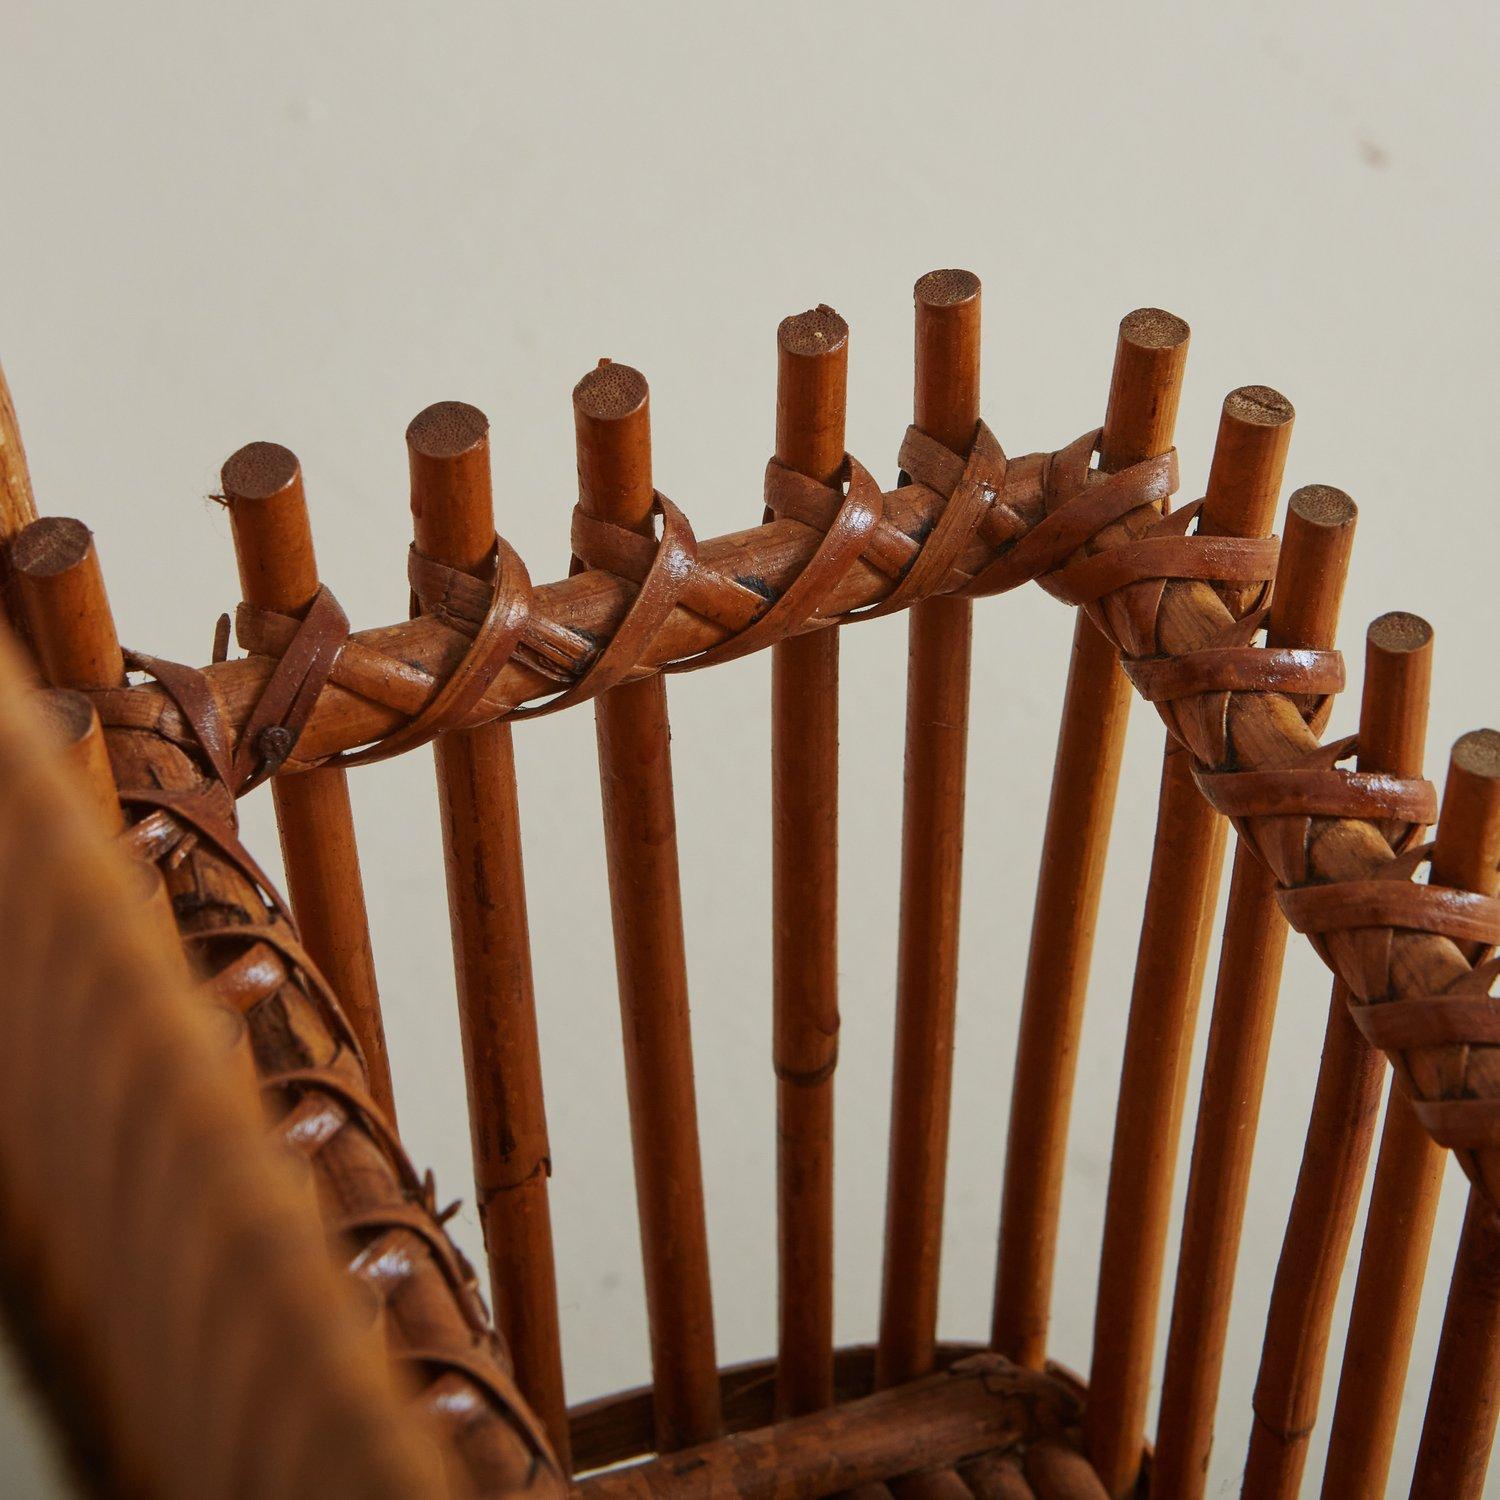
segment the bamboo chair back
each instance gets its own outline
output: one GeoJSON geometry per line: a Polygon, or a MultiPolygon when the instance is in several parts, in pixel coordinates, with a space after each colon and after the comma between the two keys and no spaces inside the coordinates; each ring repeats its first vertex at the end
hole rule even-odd
{"type": "MultiPolygon", "coordinates": [[[[337,1262],[374,1308],[393,1366],[349,1368],[360,1328],[324,1263],[247,1363],[267,1382],[290,1330],[325,1352],[266,1422],[301,1434],[381,1427],[363,1478],[342,1448],[318,1484],[293,1465],[267,1480],[231,1434],[194,1416],[190,1354],[122,1353],[82,1225],[53,1225],[55,1258],[85,1290],[39,1310],[33,1348],[72,1351],[100,1401],[95,1472],[149,1472],[162,1493],[432,1493],[435,1449],[452,1493],[799,1496],[888,1488],[903,1500],[1204,1494],[1257,1121],[1288,930],[1305,932],[1337,975],[1306,1146],[1267,1319],[1243,1489],[1251,1497],[1299,1494],[1389,1057],[1394,1065],[1321,1492],[1369,1496],[1385,1489],[1446,1146],[1474,1184],[1412,1491],[1423,1496],[1478,1495],[1500,1405],[1500,1170],[1494,945],[1500,940],[1500,734],[1477,730],[1454,746],[1442,805],[1421,772],[1433,633],[1417,616],[1389,613],[1369,625],[1357,735],[1320,741],[1345,669],[1334,644],[1356,508],[1339,489],[1298,489],[1273,536],[1294,412],[1275,390],[1246,386],[1226,397],[1203,499],[1179,507],[1174,433],[1188,327],[1158,309],[1122,321],[1102,427],[1055,453],[1008,456],[980,416],[978,279],[946,270],[917,282],[915,406],[889,493],[844,449],[847,326],[823,306],[780,325],[776,439],[759,527],[706,541],[653,482],[648,388],[638,371],[605,361],[574,389],[579,491],[570,577],[538,585],[493,525],[487,419],[461,402],[429,407],[409,426],[412,618],[356,633],[318,574],[298,461],[274,443],[244,447],[222,469],[244,596],[234,626],[244,656],[197,669],[120,649],[90,534],[79,521],[34,517],[12,413],[2,411],[8,606],[76,768],[74,801],[93,799],[126,849],[158,867],[170,905],[129,906],[120,880],[75,888],[49,873],[59,914],[109,907],[105,936],[154,924],[150,959],[129,952],[129,991],[191,1031],[168,909],[201,991],[242,1024],[251,1065],[231,1078],[201,1038],[177,1065],[234,1127],[269,1202],[285,1155],[304,1161],[337,1262]],[[721,1371],[715,1349],[675,824],[666,678],[764,649],[771,657],[774,1068],[780,1295],[774,1360],[721,1371]],[[651,1389],[567,1408],[548,1204],[548,1145],[527,926],[513,725],[589,701],[594,707],[651,1354],[651,1389]],[[1017,1040],[992,1327],[965,1346],[937,1341],[937,1302],[954,1036],[973,602],[1034,580],[1076,613],[1017,1040]],[[838,628],[902,609],[910,621],[887,1225],[876,1345],[836,1351],[833,1338],[833,1103],[837,1058],[838,628]],[[495,1326],[399,1138],[350,803],[349,771],[430,744],[436,760],[475,1171],[495,1326]],[[1155,838],[1125,1041],[1087,1381],[1047,1361],[1047,1338],[1075,1063],[1131,690],[1155,704],[1166,726],[1155,838]],[[1164,1286],[1177,1141],[1225,858],[1231,865],[1174,1285],[1164,1286]],[[163,1385],[223,1490],[189,1484],[145,1441],[133,1382],[163,1385]],[[272,890],[235,833],[234,798],[270,780],[291,902],[272,890]],[[257,1075],[275,1143],[256,1153],[243,1117],[245,1073],[257,1075]],[[1149,1391],[1161,1379],[1160,1415],[1147,1444],[1149,1391]],[[1164,1367],[1153,1363],[1158,1319],[1169,1328],[1164,1367]]],[[[40,1285],[24,1122],[0,1157],[0,1219],[10,1280],[40,1285]]],[[[209,1204],[189,1229],[205,1272],[142,1318],[158,1334],[246,1271],[215,1269],[209,1204]]],[[[0,837],[22,849],[80,821],[51,780],[36,805],[0,801],[0,837]]],[[[15,672],[0,661],[0,726],[31,767],[42,759],[15,672]]],[[[54,1100],[76,1091],[80,1058],[59,1041],[31,1064],[54,1100]]],[[[56,1137],[63,1164],[107,1159],[82,1124],[56,1137]]],[[[246,1420],[264,1392],[224,1379],[221,1411],[246,1420]]],[[[19,986],[12,1019],[40,1026],[44,980],[19,986]]],[[[119,999],[112,967],[79,989],[93,1009],[119,999]]],[[[26,918],[0,906],[7,939],[26,918]]]]}

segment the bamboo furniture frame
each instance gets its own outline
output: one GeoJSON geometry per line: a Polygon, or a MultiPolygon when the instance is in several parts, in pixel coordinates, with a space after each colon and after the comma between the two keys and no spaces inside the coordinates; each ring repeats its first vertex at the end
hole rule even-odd
{"type": "Polygon", "coordinates": [[[1388,1058],[1394,1071],[1321,1492],[1336,1498],[1384,1491],[1446,1146],[1473,1183],[1412,1493],[1478,1495],[1500,1406],[1500,1007],[1500,734],[1476,730],[1453,747],[1442,805],[1421,772],[1433,633],[1418,617],[1390,613],[1369,626],[1357,737],[1319,742],[1344,670],[1334,642],[1356,517],[1350,497],[1322,485],[1297,490],[1272,537],[1294,412],[1265,386],[1226,397],[1203,500],[1177,509],[1173,436],[1189,330],[1158,309],[1122,321],[1102,429],[1054,453],[1008,458],[979,415],[979,281],[945,270],[917,282],[915,412],[889,493],[844,448],[848,328],[825,306],[780,325],[776,433],[762,525],[703,543],[653,481],[648,386],[638,371],[605,360],[574,390],[579,482],[570,577],[539,586],[495,529],[486,418],[461,402],[430,407],[410,424],[412,619],[355,633],[319,576],[298,461],[276,444],[250,444],[222,469],[244,596],[235,621],[244,656],[195,669],[121,649],[88,528],[36,513],[13,411],[0,381],[1,581],[12,638],[0,644],[0,926],[12,974],[0,1024],[0,1298],[90,1486],[109,1494],[677,1496],[1198,1497],[1204,1493],[1256,1129],[1288,927],[1304,931],[1336,975],[1322,1066],[1266,1326],[1243,1493],[1256,1498],[1298,1494],[1388,1058]],[[673,800],[666,676],[764,648],[771,653],[773,993],[780,1306],[775,1359],[721,1371],[715,1353],[673,800]],[[551,1170],[527,926],[513,724],[593,700],[652,1359],[651,1388],[567,1408],[546,1184],[551,1170]],[[989,1343],[939,1344],[937,1304],[954,1030],[973,600],[1033,581],[1078,611],[1024,983],[989,1343]],[[837,1057],[838,625],[904,608],[910,615],[896,1018],[884,1272],[875,1345],[836,1351],[833,1338],[833,1094],[837,1057]],[[430,742],[436,759],[476,1180],[495,1322],[398,1136],[346,773],[430,742]],[[1045,1357],[1075,1061],[1131,687],[1157,706],[1167,729],[1154,845],[1125,1041],[1088,1383],[1045,1357]],[[1174,1289],[1162,1304],[1174,1164],[1217,892],[1232,830],[1235,842],[1174,1289]],[[271,780],[291,901],[274,892],[235,833],[235,797],[271,780]],[[1160,1418],[1145,1442],[1157,1318],[1170,1309],[1160,1418]]]}

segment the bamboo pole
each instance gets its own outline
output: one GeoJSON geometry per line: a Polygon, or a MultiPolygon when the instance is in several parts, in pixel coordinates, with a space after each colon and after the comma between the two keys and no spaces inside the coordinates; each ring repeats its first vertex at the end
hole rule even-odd
{"type": "MultiPolygon", "coordinates": [[[[1093,942],[1131,693],[1113,646],[1080,609],[1076,620],[1041,858],[1017,1046],[1006,1153],[992,1341],[997,1351],[1030,1368],[1043,1367],[1071,1104],[1093,942]]],[[[1099,467],[1109,473],[1171,449],[1189,340],[1188,324],[1158,309],[1139,309],[1121,321],[1101,444],[1099,467]]]]}
{"type": "MultiPolygon", "coordinates": [[[[519,1387],[543,1421],[564,1472],[568,1466],[568,1435],[547,1178],[550,1173],[511,727],[492,723],[442,734],[434,744],[476,1187],[498,1324],[510,1348],[519,1387]]],[[[445,402],[426,408],[406,431],[416,549],[436,561],[483,578],[493,566],[496,538],[490,482],[488,420],[463,402],[445,402]]]]}
{"type": "MultiPolygon", "coordinates": [[[[833,1108],[838,1039],[837,951],[839,634],[828,628],[781,642],[772,649],[773,1054],[777,1076],[777,1158],[779,1263],[778,1402],[780,1410],[795,1416],[827,1406],[833,1396],[833,1108]]],[[[844,456],[848,327],[833,309],[823,307],[783,320],[778,330],[777,461],[823,483],[834,483],[844,456]]]]}
{"type": "MultiPolygon", "coordinates": [[[[969,600],[944,597],[919,602],[910,612],[896,1023],[884,1260],[876,1384],[898,1384],[931,1370],[935,1338],[950,1101],[957,967],[972,614],[969,600]]],[[[915,424],[957,453],[969,451],[979,411],[980,284],[970,272],[938,270],[916,282],[915,424]]]]}
{"type": "MultiPolygon", "coordinates": [[[[1383,1056],[1366,1044],[1348,1014],[1348,991],[1336,981],[1307,1138],[1272,1293],[1254,1402],[1255,1412],[1244,1489],[1245,1496],[1289,1497],[1298,1493],[1321,1388],[1331,1321],[1364,1177],[1385,1068],[1383,1056]]],[[[1369,628],[1359,730],[1360,768],[1410,776],[1421,774],[1431,662],[1424,638],[1408,616],[1387,616],[1369,628]]]]}
{"type": "MultiPolygon", "coordinates": [[[[891,1474],[960,1462],[1015,1445],[1018,1440],[1054,1435],[1070,1413],[1065,1395],[1049,1376],[1004,1366],[993,1356],[980,1356],[913,1382],[803,1416],[735,1434],[653,1462],[608,1470],[584,1479],[575,1492],[584,1500],[805,1500],[854,1491],[891,1474]]],[[[1039,1500],[1087,1500],[1089,1491],[1048,1486],[1036,1490],[1039,1500]]],[[[1066,1458],[1052,1468],[1066,1471],[1066,1458]]]]}
{"type": "MultiPolygon", "coordinates": [[[[716,1437],[721,1422],[698,1134],[665,687],[659,676],[614,687],[595,703],[611,901],[655,1392],[658,1445],[664,1453],[716,1437]]],[[[580,381],[574,392],[580,500],[587,513],[649,533],[653,499],[648,388],[638,371],[606,361],[580,381]]]]}
{"type": "MultiPolygon", "coordinates": [[[[272,790],[290,900],[305,946],[335,991],[364,1054],[373,1098],[394,1123],[395,1104],[346,771],[325,766],[307,774],[272,778],[272,790]]],[[[243,597],[247,603],[294,617],[304,614],[319,590],[319,579],[300,466],[294,455],[281,445],[257,441],[238,450],[222,467],[221,483],[230,516],[243,597]]]]}
{"type": "Polygon", "coordinates": [[[12,566],[9,555],[11,541],[22,529],[36,519],[36,510],[30,474],[14,406],[4,371],[0,366],[0,619],[10,626],[21,646],[18,655],[33,673],[36,665],[22,606],[12,576],[12,566]]]}
{"type": "MultiPolygon", "coordinates": [[[[1204,1494],[1244,1210],[1288,928],[1275,899],[1276,880],[1250,845],[1240,840],[1236,849],[1197,1119],[1151,1478],[1153,1495],[1193,1500],[1204,1494]]],[[[1354,534],[1355,508],[1340,492],[1309,486],[1291,496],[1266,640],[1268,647],[1333,648],[1354,534]]]]}
{"type": "Polygon", "coordinates": [[[48,517],[32,522],[18,534],[11,548],[11,562],[23,611],[29,625],[45,679],[54,686],[84,689],[118,687],[125,683],[125,665],[91,533],[81,521],[59,517],[48,517]]]}
{"type": "MultiPolygon", "coordinates": [[[[1389,1090],[1323,1477],[1324,1500],[1353,1500],[1385,1491],[1447,1153],[1421,1127],[1404,1092],[1395,1086],[1389,1090]]],[[[1399,653],[1412,684],[1405,689],[1421,701],[1420,724],[1424,730],[1432,659],[1432,628],[1417,616],[1397,612],[1383,616],[1370,627],[1368,659],[1399,653]]],[[[1421,735],[1417,736],[1415,774],[1420,772],[1421,735]]],[[[1384,693],[1392,698],[1402,685],[1394,682],[1384,693]]]]}
{"type": "MultiPolygon", "coordinates": [[[[1157,826],[1126,1038],[1103,1237],[1086,1426],[1087,1451],[1111,1496],[1130,1491],[1139,1472],[1155,1330],[1186,1071],[1223,858],[1226,823],[1205,803],[1191,776],[1192,755],[1169,733],[1164,758],[1157,826]]],[[[1291,403],[1266,387],[1244,387],[1226,396],[1199,525],[1207,534],[1263,536],[1273,523],[1293,417],[1291,403]]],[[[1247,590],[1222,595],[1236,615],[1250,601],[1247,590]]]]}
{"type": "MultiPolygon", "coordinates": [[[[1500,1410],[1500,1221],[1472,1188],[1446,1307],[1411,1492],[1414,1500],[1478,1500],[1482,1492],[1500,1410]]],[[[1430,871],[1433,882],[1493,895],[1500,891],[1500,731],[1477,730],[1460,737],[1452,750],[1430,871]]]]}

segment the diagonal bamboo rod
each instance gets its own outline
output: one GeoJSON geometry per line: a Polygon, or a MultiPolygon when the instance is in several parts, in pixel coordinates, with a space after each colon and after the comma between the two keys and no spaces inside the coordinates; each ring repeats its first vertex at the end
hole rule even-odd
{"type": "MultiPolygon", "coordinates": [[[[1077,616],[1044,837],[1021,1013],[1006,1150],[992,1345],[1015,1362],[1038,1369],[1044,1362],[1071,1102],[1092,948],[1131,692],[1113,646],[1080,609],[1077,616]]],[[[1100,452],[1100,469],[1116,470],[1171,449],[1189,340],[1188,324],[1158,309],[1140,309],[1124,318],[1120,326],[1100,452]]]]}
{"type": "MultiPolygon", "coordinates": [[[[828,1405],[833,1398],[834,1074],[838,1043],[837,949],[839,634],[828,628],[781,642],[772,649],[773,1056],[777,1075],[778,1329],[778,1406],[796,1416],[828,1405]]],[[[821,482],[833,483],[844,457],[848,327],[833,309],[821,307],[783,321],[778,330],[776,457],[783,464],[821,482]]]]}
{"type": "MultiPolygon", "coordinates": [[[[895,1045],[877,1382],[885,1386],[917,1378],[931,1370],[935,1342],[954,1034],[972,623],[971,601],[943,596],[916,604],[910,614],[895,1045]]],[[[968,452],[979,416],[980,288],[977,277],[962,271],[932,271],[916,283],[915,425],[959,454],[968,452]]]]}
{"type": "MultiPolygon", "coordinates": [[[[1478,1500],[1482,1492],[1500,1410],[1500,1219],[1472,1188],[1446,1307],[1411,1491],[1414,1500],[1478,1500]]],[[[1462,736],[1453,747],[1432,859],[1432,881],[1493,895],[1500,891],[1500,731],[1480,730],[1462,736]]]]}
{"type": "MultiPolygon", "coordinates": [[[[1105,1217],[1086,1425],[1088,1453],[1111,1496],[1129,1492],[1139,1471],[1174,1170],[1192,1037],[1222,866],[1226,825],[1201,796],[1191,776],[1192,755],[1169,733],[1164,758],[1157,826],[1128,1022],[1105,1217]]],[[[1205,533],[1249,537],[1267,534],[1273,524],[1293,417],[1289,401],[1265,387],[1244,387],[1226,397],[1199,526],[1205,533]]],[[[1223,601],[1237,616],[1250,601],[1244,589],[1227,591],[1223,601]]]]}
{"type": "MultiPolygon", "coordinates": [[[[1422,1129],[1403,1090],[1392,1086],[1388,1096],[1323,1477],[1324,1500],[1355,1500],[1385,1491],[1447,1153],[1422,1129]]],[[[1415,615],[1393,612],[1372,624],[1367,647],[1371,668],[1395,676],[1380,660],[1393,656],[1403,664],[1402,680],[1393,680],[1380,693],[1391,705],[1403,691],[1421,702],[1413,770],[1419,772],[1432,660],[1432,628],[1415,615]]]]}
{"type": "MultiPolygon", "coordinates": [[[[330,766],[305,775],[274,777],[272,788],[289,896],[305,945],[338,996],[364,1053],[373,1096],[394,1123],[395,1105],[346,771],[330,766]]],[[[258,441],[239,450],[222,466],[221,483],[230,516],[243,597],[249,603],[300,618],[318,592],[319,580],[300,466],[294,455],[280,445],[258,441]]]]}
{"type": "MultiPolygon", "coordinates": [[[[598,698],[595,709],[610,890],[652,1359],[658,1445],[664,1453],[715,1438],[721,1422],[695,1094],[665,685],[660,676],[622,684],[598,698]]],[[[630,367],[603,361],[574,390],[580,502],[586,512],[628,527],[649,531],[653,496],[648,388],[643,377],[630,367]]]]}
{"type": "MultiPolygon", "coordinates": [[[[434,744],[476,1187],[498,1326],[509,1344],[519,1387],[542,1419],[564,1472],[568,1467],[568,1435],[548,1187],[550,1167],[534,994],[511,725],[490,723],[441,735],[434,744]]],[[[416,548],[433,560],[481,576],[493,564],[495,540],[487,418],[470,405],[449,401],[426,408],[406,431],[416,548]]]]}
{"type": "MultiPolygon", "coordinates": [[[[1248,842],[1240,840],[1236,849],[1198,1112],[1151,1475],[1151,1493],[1174,1500],[1197,1500],[1205,1490],[1241,1229],[1288,928],[1275,900],[1275,879],[1248,842]]],[[[1266,640],[1266,645],[1332,649],[1354,533],[1354,505],[1338,491],[1308,486],[1291,497],[1266,640]]]]}

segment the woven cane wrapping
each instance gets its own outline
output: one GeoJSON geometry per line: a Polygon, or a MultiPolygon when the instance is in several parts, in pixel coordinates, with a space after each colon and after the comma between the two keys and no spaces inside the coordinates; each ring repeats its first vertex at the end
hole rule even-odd
{"type": "Polygon", "coordinates": [[[179,958],[153,944],[134,872],[108,844],[34,714],[10,641],[0,640],[0,945],[6,969],[0,1016],[0,1264],[20,1338],[72,1441],[75,1463],[91,1487],[105,1492],[189,1497],[210,1494],[416,1497],[445,1492],[435,1443],[404,1408],[366,1310],[354,1303],[329,1266],[317,1217],[284,1161],[266,1148],[260,1112],[229,1047],[235,1036],[189,988],[179,958]]]}
{"type": "MultiPolygon", "coordinates": [[[[1254,646],[1275,570],[1276,542],[1196,532],[1197,505],[1161,513],[1177,482],[1175,451],[1107,475],[1091,465],[1099,434],[1090,433],[1057,452],[1010,459],[982,422],[966,454],[953,453],[913,427],[901,447],[906,484],[884,495],[852,457],[835,486],[822,486],[772,463],[766,479],[767,522],[757,530],[698,544],[682,511],[658,495],[656,539],[575,512],[573,578],[533,589],[518,557],[500,540],[488,585],[414,553],[410,573],[420,615],[409,625],[345,636],[341,612],[323,609],[300,621],[242,605],[237,626],[251,659],[215,668],[214,685],[235,723],[266,733],[265,699],[298,702],[298,718],[279,720],[289,770],[338,758],[373,759],[455,726],[556,711],[638,675],[703,667],[797,633],[899,608],[936,594],[992,595],[1034,579],[1062,601],[1083,607],[1116,646],[1132,680],[1194,757],[1204,794],[1237,825],[1286,889],[1286,912],[1351,989],[1358,1010],[1400,1003],[1399,1021],[1364,1020],[1368,1035],[1387,1051],[1429,1130],[1459,1151],[1466,1171],[1492,1202],[1500,1202],[1500,1070],[1485,991],[1494,967],[1476,969],[1459,944],[1500,940],[1500,904],[1470,893],[1444,893],[1411,880],[1422,857],[1398,831],[1431,818],[1430,788],[1340,768],[1355,745],[1319,746],[1309,706],[1343,685],[1338,655],[1254,646]],[[309,693],[304,660],[317,662],[316,693],[309,693]]],[[[114,715],[177,737],[192,736],[184,717],[150,688],[113,695],[114,715]]]]}

